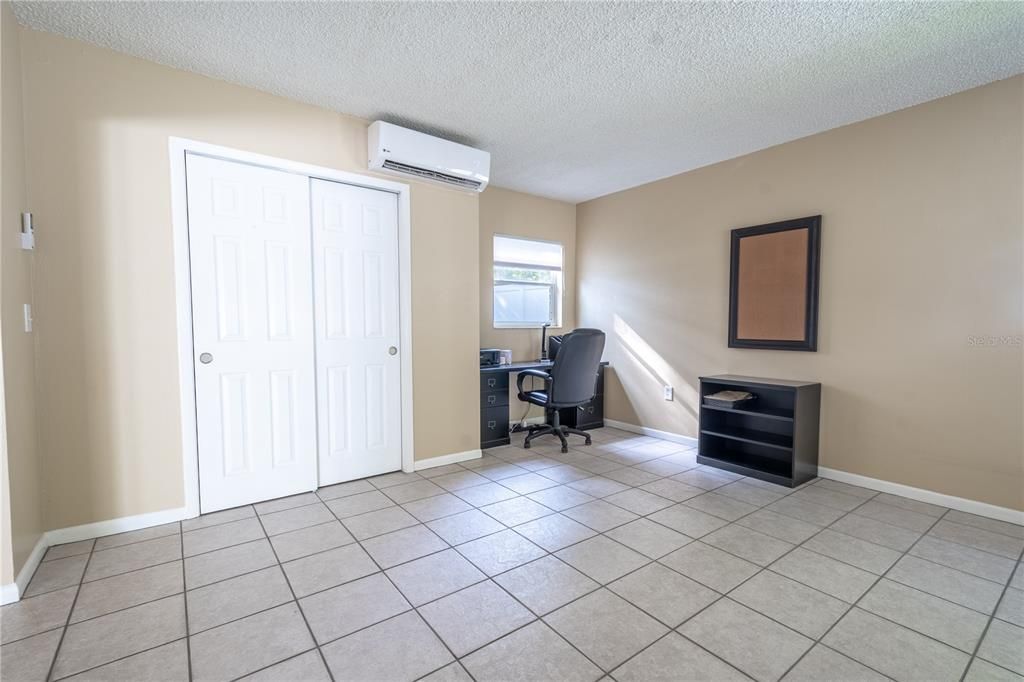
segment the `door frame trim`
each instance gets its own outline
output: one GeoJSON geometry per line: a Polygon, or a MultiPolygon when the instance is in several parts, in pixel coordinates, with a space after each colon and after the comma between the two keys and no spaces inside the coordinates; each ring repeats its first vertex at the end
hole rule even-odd
{"type": "Polygon", "coordinates": [[[186,518],[199,516],[199,472],[190,264],[185,157],[190,153],[287,172],[314,178],[394,193],[398,199],[399,263],[399,313],[401,353],[401,433],[402,471],[414,472],[413,372],[411,257],[411,187],[406,184],[362,174],[323,167],[172,136],[168,142],[170,166],[172,220],[173,228],[177,341],[184,491],[186,518]]]}

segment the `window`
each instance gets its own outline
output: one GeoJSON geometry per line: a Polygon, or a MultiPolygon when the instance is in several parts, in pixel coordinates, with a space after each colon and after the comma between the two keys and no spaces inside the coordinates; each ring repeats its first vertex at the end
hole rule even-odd
{"type": "Polygon", "coordinates": [[[561,244],[496,235],[494,239],[493,308],[493,323],[495,328],[531,328],[549,324],[556,327],[561,325],[563,250],[561,244]]]}

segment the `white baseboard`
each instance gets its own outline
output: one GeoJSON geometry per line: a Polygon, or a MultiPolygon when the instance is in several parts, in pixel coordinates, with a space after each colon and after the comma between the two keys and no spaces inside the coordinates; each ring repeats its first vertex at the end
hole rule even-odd
{"type": "Polygon", "coordinates": [[[48,548],[52,546],[96,538],[108,535],[142,529],[191,518],[185,507],[148,513],[48,531],[41,536],[25,564],[19,572],[14,583],[0,586],[0,605],[18,601],[26,589],[48,548]]]}
{"type": "MultiPolygon", "coordinates": [[[[859,486],[949,508],[967,513],[1020,525],[1024,525],[1024,511],[1007,508],[915,487],[819,466],[818,471],[819,477],[859,486]]],[[[697,446],[698,439],[681,435],[609,419],[605,419],[605,425],[629,432],[651,436],[665,440],[697,446]]]]}
{"type": "Polygon", "coordinates": [[[27,588],[28,584],[49,547],[46,540],[46,534],[42,534],[15,579],[14,583],[6,584],[0,587],[0,605],[4,605],[18,601],[27,588]]]}
{"type": "Polygon", "coordinates": [[[668,441],[696,447],[698,443],[698,439],[683,435],[659,430],[647,427],[640,426],[606,418],[604,421],[605,425],[611,427],[630,432],[653,437],[668,441]]]}
{"type": "Polygon", "coordinates": [[[167,523],[183,520],[191,516],[185,507],[172,509],[119,518],[72,527],[48,531],[45,536],[49,546],[84,540],[161,525],[167,523]]]}
{"type": "Polygon", "coordinates": [[[510,423],[510,425],[516,425],[520,424],[527,425],[532,425],[543,424],[547,421],[545,415],[537,415],[530,417],[528,417],[522,420],[518,420],[513,424],[510,423]]]}
{"type": "Polygon", "coordinates": [[[10,583],[0,586],[0,606],[10,604],[19,601],[19,590],[16,583],[10,583]]]}
{"type": "Polygon", "coordinates": [[[414,466],[416,471],[477,459],[482,458],[482,451],[478,449],[455,453],[414,461],[414,466]]]}
{"type": "Polygon", "coordinates": [[[922,502],[929,503],[972,514],[1020,525],[1024,525],[1024,511],[1021,511],[905,485],[829,468],[819,466],[818,471],[819,477],[905,497],[922,502]]]}

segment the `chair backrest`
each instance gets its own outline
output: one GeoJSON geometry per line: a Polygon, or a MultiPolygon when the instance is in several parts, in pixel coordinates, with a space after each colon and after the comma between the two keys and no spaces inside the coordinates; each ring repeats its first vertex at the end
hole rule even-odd
{"type": "Polygon", "coordinates": [[[599,369],[605,343],[605,333],[601,330],[584,328],[575,330],[564,336],[550,372],[552,378],[550,390],[549,403],[555,407],[568,407],[580,405],[592,399],[595,395],[599,369]]]}

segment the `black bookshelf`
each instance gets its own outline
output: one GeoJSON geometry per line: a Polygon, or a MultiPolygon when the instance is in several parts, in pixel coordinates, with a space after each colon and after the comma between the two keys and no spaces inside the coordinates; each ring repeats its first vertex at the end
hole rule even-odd
{"type": "Polygon", "coordinates": [[[786,486],[795,487],[817,476],[821,385],[816,383],[770,379],[732,375],[714,375],[700,378],[700,428],[697,461],[702,464],[786,486]],[[747,391],[758,397],[736,409],[705,405],[704,397],[725,390],[747,391]]]}

